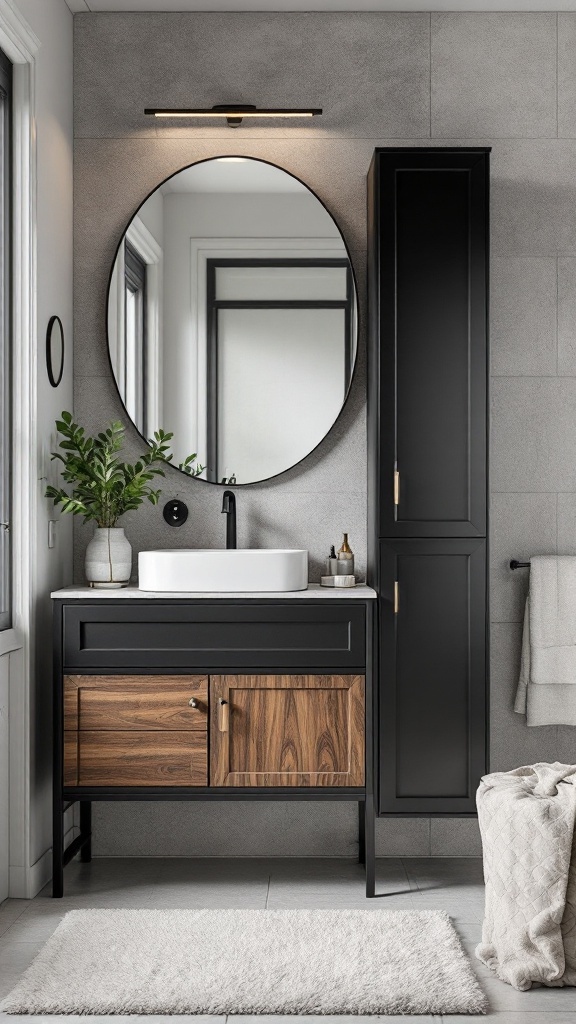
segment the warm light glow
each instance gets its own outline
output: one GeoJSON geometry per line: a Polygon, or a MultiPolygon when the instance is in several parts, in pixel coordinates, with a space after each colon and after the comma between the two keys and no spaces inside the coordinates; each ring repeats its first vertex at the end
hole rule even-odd
{"type": "Polygon", "coordinates": [[[223,118],[227,119],[234,118],[240,119],[249,118],[291,118],[310,117],[314,116],[315,112],[311,110],[303,111],[248,111],[247,112],[231,110],[227,112],[223,111],[183,111],[155,111],[153,116],[160,117],[182,117],[205,118],[223,118]]]}

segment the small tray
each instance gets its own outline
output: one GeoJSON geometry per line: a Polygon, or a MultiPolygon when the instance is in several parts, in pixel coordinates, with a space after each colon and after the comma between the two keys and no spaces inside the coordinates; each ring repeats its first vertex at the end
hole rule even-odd
{"type": "Polygon", "coordinates": [[[350,588],[356,586],[356,577],[353,575],[325,575],[320,577],[320,584],[323,586],[341,588],[350,588]]]}

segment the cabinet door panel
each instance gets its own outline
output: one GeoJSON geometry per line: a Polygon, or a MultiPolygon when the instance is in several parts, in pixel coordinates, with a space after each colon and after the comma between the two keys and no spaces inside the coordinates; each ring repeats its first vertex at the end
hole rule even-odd
{"type": "Polygon", "coordinates": [[[211,784],[229,786],[360,786],[364,784],[364,676],[230,676],[211,676],[211,784]]]}
{"type": "Polygon", "coordinates": [[[208,680],[206,676],[129,676],[121,675],[99,676],[73,675],[64,678],[65,728],[73,730],[170,730],[207,729],[208,697],[208,680]],[[189,705],[194,699],[196,706],[189,705]]]}
{"type": "Polygon", "coordinates": [[[372,223],[372,369],[380,387],[371,404],[371,421],[378,436],[374,457],[377,467],[373,498],[380,505],[376,532],[381,537],[434,537],[483,536],[486,531],[487,242],[488,158],[484,151],[411,151],[378,151],[371,171],[372,223]],[[399,475],[399,489],[394,482],[395,469],[399,475]]]}
{"type": "Polygon", "coordinates": [[[78,733],[78,786],[207,786],[207,734],[193,731],[179,732],[139,732],[86,731],[78,733]]]}
{"type": "Polygon", "coordinates": [[[380,809],[382,813],[469,813],[475,811],[475,793],[479,779],[485,771],[486,724],[485,605],[485,540],[447,540],[381,541],[381,632],[379,676],[380,718],[380,809]]]}

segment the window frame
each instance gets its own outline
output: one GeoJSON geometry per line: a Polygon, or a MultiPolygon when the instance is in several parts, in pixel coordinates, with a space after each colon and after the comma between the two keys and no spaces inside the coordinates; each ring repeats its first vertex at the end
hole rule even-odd
{"type": "Polygon", "coordinates": [[[13,449],[12,415],[14,399],[13,388],[13,348],[12,253],[13,231],[12,188],[13,126],[13,65],[0,49],[0,95],[2,102],[0,113],[3,144],[0,165],[0,301],[0,359],[1,367],[0,390],[1,414],[0,453],[0,573],[0,633],[12,628],[13,608],[13,581],[12,548],[10,531],[12,519],[12,483],[13,449]]]}
{"type": "Polygon", "coordinates": [[[214,258],[206,259],[207,365],[207,462],[206,479],[212,482],[219,482],[218,446],[218,314],[221,309],[343,309],[345,316],[344,396],[348,394],[354,365],[354,354],[352,350],[352,335],[355,292],[351,264],[347,257],[339,258],[265,258],[214,258]],[[218,269],[227,267],[278,268],[304,268],[308,267],[325,268],[341,267],[346,269],[346,294],[343,300],[254,299],[242,300],[220,300],[216,298],[216,282],[218,269]]]}
{"type": "MultiPolygon", "coordinates": [[[[136,407],[130,414],[138,429],[144,436],[148,437],[147,409],[148,405],[147,398],[148,338],[147,295],[147,263],[135,247],[126,239],[124,245],[124,337],[128,337],[127,311],[128,307],[127,296],[128,290],[138,296],[138,343],[136,347],[135,380],[136,407]]],[[[124,378],[123,385],[124,395],[128,396],[128,359],[124,358],[124,378]]]]}

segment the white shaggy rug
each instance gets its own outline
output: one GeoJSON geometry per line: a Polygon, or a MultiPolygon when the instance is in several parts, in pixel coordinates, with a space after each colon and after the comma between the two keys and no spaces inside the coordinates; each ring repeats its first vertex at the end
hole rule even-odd
{"type": "Polygon", "coordinates": [[[77,910],[69,912],[0,1008],[8,1013],[49,1014],[437,1014],[485,1012],[485,1000],[447,914],[440,912],[390,912],[375,910],[77,910]]]}

